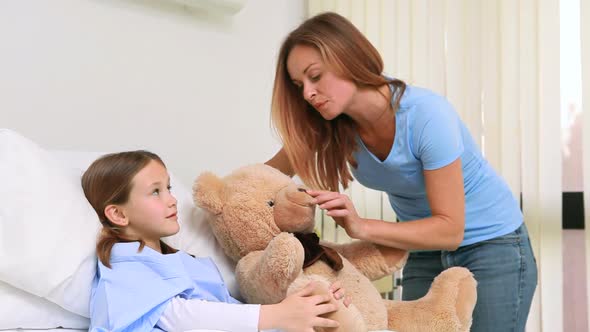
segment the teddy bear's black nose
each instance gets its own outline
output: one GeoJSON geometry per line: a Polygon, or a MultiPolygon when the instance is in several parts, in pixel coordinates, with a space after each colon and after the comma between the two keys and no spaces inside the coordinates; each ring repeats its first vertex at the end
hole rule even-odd
{"type": "Polygon", "coordinates": [[[299,193],[300,192],[304,192],[307,193],[307,190],[304,188],[298,188],[299,193]]]}

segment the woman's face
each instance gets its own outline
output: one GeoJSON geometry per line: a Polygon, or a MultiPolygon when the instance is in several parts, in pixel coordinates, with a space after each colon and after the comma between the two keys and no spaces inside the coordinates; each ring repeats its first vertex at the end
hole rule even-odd
{"type": "Polygon", "coordinates": [[[330,70],[323,60],[319,51],[312,47],[304,45],[296,45],[291,51],[287,58],[287,70],[292,81],[300,90],[304,99],[327,120],[331,120],[335,118],[339,115],[346,112],[357,90],[356,86],[352,81],[339,77],[330,70]]]}

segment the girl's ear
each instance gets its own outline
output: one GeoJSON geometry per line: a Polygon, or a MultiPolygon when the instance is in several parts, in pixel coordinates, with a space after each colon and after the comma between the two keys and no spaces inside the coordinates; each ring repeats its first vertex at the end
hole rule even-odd
{"type": "Polygon", "coordinates": [[[214,214],[219,214],[222,212],[223,204],[221,197],[224,186],[223,180],[211,172],[203,172],[196,180],[193,186],[193,198],[196,205],[201,207],[214,214]]]}
{"type": "Polygon", "coordinates": [[[117,226],[124,227],[128,225],[129,221],[121,207],[113,204],[106,206],[104,211],[105,215],[111,222],[112,223],[117,226]]]}

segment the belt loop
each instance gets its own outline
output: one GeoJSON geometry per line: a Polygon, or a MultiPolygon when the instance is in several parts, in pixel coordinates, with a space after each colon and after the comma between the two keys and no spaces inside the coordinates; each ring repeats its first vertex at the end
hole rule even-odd
{"type": "Polygon", "coordinates": [[[441,250],[441,263],[444,269],[447,269],[453,265],[451,261],[452,257],[451,258],[452,252],[447,251],[445,250],[441,250]]]}

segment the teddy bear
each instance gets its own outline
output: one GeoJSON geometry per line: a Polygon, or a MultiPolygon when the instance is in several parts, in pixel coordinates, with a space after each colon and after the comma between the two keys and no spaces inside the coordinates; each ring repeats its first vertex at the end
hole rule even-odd
{"type": "Polygon", "coordinates": [[[408,251],[378,245],[359,240],[344,244],[320,241],[314,231],[315,204],[306,189],[278,170],[264,164],[256,164],[239,168],[222,178],[210,172],[205,172],[199,175],[193,186],[193,197],[196,205],[206,211],[206,218],[217,240],[225,252],[236,264],[235,274],[241,294],[248,303],[271,304],[280,302],[288,295],[304,287],[311,281],[316,281],[318,293],[327,293],[330,284],[338,279],[353,303],[347,307],[337,300],[338,310],[325,316],[339,321],[339,329],[325,329],[331,331],[367,331],[388,329],[398,331],[469,331],[473,309],[476,301],[476,282],[471,272],[464,268],[458,267],[447,269],[435,278],[428,293],[420,299],[413,301],[384,300],[370,281],[392,274],[403,266],[408,256],[408,251]]]}

